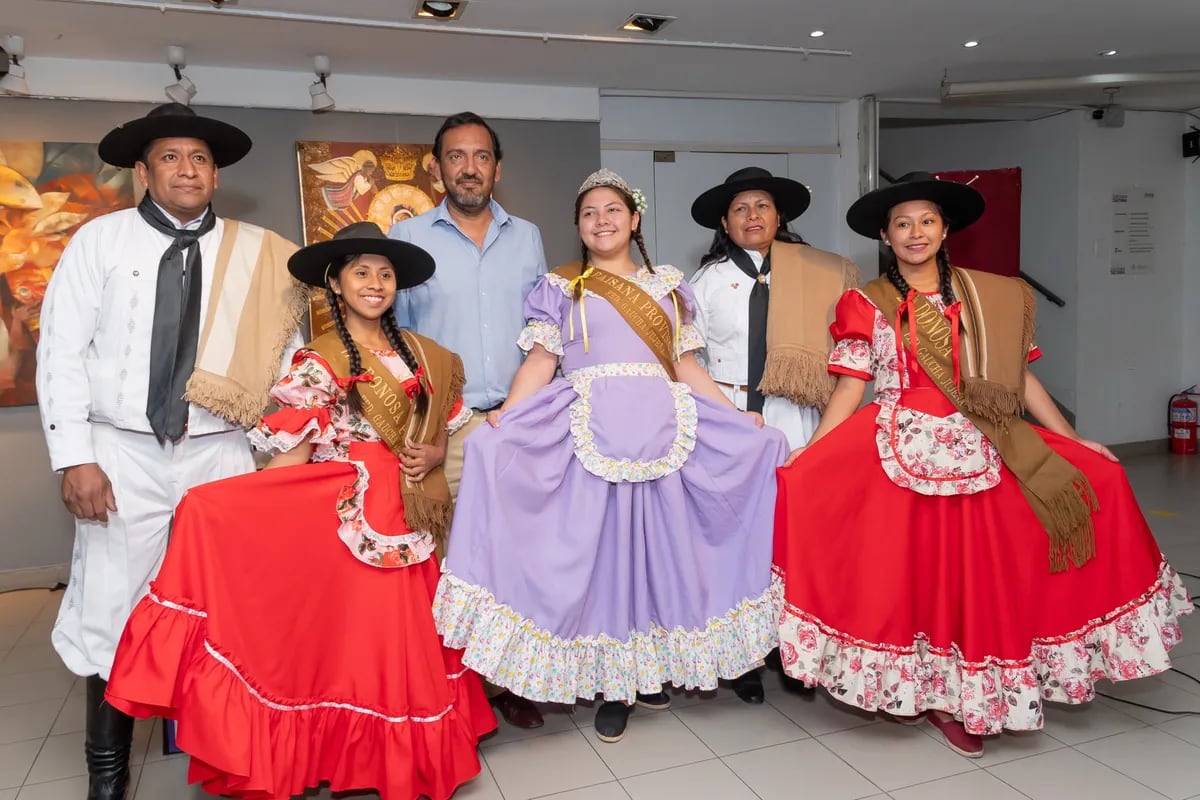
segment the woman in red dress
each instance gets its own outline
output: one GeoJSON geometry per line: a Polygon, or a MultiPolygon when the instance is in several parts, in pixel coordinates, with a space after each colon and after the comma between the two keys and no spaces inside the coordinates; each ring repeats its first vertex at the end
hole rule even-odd
{"type": "Polygon", "coordinates": [[[463,375],[460,359],[429,340],[397,328],[391,309],[396,290],[426,281],[434,271],[433,258],[415,245],[388,240],[373,223],[358,223],[293,255],[288,268],[300,281],[325,288],[336,329],[297,352],[289,372],[271,391],[281,410],[265,417],[251,435],[257,447],[278,453],[263,472],[195,487],[180,502],[164,566],[126,625],[108,687],[108,702],[135,717],[159,716],[178,720],[178,745],[192,756],[189,778],[212,793],[247,798],[289,798],[325,781],[336,790],[376,789],[385,800],[445,799],[480,770],[475,743],[496,724],[476,675],[462,667],[459,651],[443,648],[430,610],[440,571],[434,549],[449,520],[449,492],[440,466],[447,429],[465,421],[461,398],[463,375]]]}
{"type": "Polygon", "coordinates": [[[982,736],[1043,726],[1042,701],[1081,703],[1094,699],[1096,681],[1147,677],[1170,668],[1168,652],[1180,639],[1178,617],[1193,610],[1187,591],[1163,557],[1138,507],[1123,470],[1105,446],[1078,436],[1026,364],[1041,355],[1033,341],[1034,299],[1022,281],[951,267],[942,242],[946,235],[975,221],[983,213],[983,198],[972,188],[916,174],[862,197],[848,212],[849,227],[892,248],[884,276],[844,295],[837,307],[830,367],[838,384],[812,440],[779,473],[775,566],[785,583],[786,605],[781,621],[781,658],[787,675],[823,687],[843,702],[913,723],[928,720],[964,756],[982,755],[982,736]],[[875,402],[858,409],[870,380],[875,380],[875,402]],[[1045,427],[1033,427],[1020,418],[1025,410],[1045,427]]]}

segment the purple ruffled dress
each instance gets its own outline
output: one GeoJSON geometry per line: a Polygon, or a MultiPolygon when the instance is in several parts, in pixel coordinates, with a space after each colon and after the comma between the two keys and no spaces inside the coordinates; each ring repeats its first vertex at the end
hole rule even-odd
{"type": "MultiPolygon", "coordinates": [[[[748,416],[693,394],[687,385],[671,381],[649,348],[608,302],[588,291],[582,301],[572,300],[567,281],[553,274],[544,277],[525,300],[528,323],[519,344],[528,351],[536,342],[560,357],[563,375],[505,413],[498,429],[483,425],[465,441],[464,474],[433,613],[447,646],[464,649],[464,663],[494,683],[532,700],[568,703],[602,694],[606,700],[633,701],[636,692],[655,693],[664,684],[707,690],[754,667],[776,645],[780,598],[771,575],[776,470],[788,453],[785,437],[773,428],[757,428],[748,416]]],[[[674,319],[679,310],[678,347],[681,354],[704,346],[690,323],[695,300],[681,273],[671,266],[631,277],[674,319]]]]}

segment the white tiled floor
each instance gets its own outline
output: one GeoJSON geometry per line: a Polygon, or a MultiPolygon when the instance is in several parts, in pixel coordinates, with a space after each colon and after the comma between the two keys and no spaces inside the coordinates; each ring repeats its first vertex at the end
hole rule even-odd
{"type": "MultiPolygon", "coordinates": [[[[1138,800],[1142,798],[1200,800],[1200,716],[1170,716],[1103,699],[1085,708],[1050,706],[1045,732],[991,738],[983,760],[965,760],[945,748],[930,727],[906,728],[838,705],[822,694],[790,695],[767,675],[767,706],[747,707],[725,689],[712,698],[677,693],[670,712],[635,711],[626,740],[613,746],[598,742],[591,727],[595,707],[548,711],[546,727],[532,732],[507,727],[481,745],[484,773],[457,793],[454,800],[516,800],[553,797],[557,800],[796,800],[803,797],[824,800],[1138,800]]],[[[60,595],[40,590],[0,595],[0,800],[81,800],[85,795],[83,684],[63,668],[47,643],[60,595]]],[[[1179,570],[1200,575],[1200,460],[1162,457],[1131,459],[1125,463],[1162,547],[1179,570]]],[[[158,723],[137,724],[134,762],[135,800],[200,800],[204,793],[186,784],[186,759],[161,757],[158,723]]],[[[1105,689],[1107,693],[1159,707],[1200,712],[1200,684],[1173,674],[1105,689]]],[[[1185,640],[1176,653],[1178,666],[1200,677],[1200,616],[1184,621],[1185,640]]],[[[1192,580],[1193,593],[1200,594],[1200,581],[1192,580]]]]}

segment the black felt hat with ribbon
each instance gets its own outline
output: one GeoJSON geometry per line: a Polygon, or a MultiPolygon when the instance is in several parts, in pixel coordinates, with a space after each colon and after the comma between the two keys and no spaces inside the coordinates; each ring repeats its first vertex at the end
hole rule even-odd
{"type": "Polygon", "coordinates": [[[846,218],[850,228],[864,237],[881,239],[881,230],[887,228],[889,212],[897,205],[914,200],[924,200],[934,203],[941,209],[944,220],[951,232],[966,228],[981,217],[985,208],[985,200],[979,192],[966,184],[938,179],[926,172],[911,172],[901,177],[892,185],[877,189],[864,195],[849,208],[846,218]]]}
{"type": "Polygon", "coordinates": [[[98,147],[98,153],[105,162],[114,166],[131,168],[141,159],[148,145],[156,139],[183,137],[198,139],[207,143],[217,167],[226,167],[242,159],[251,150],[252,142],[248,135],[233,125],[211,118],[200,116],[188,106],[178,103],[167,103],[154,108],[145,116],[121,125],[105,135],[98,147]]]}
{"type": "Polygon", "coordinates": [[[317,287],[325,287],[331,265],[344,257],[368,254],[380,255],[388,259],[395,270],[397,290],[407,289],[425,282],[435,273],[435,263],[433,257],[419,246],[387,237],[374,222],[364,221],[349,225],[336,232],[331,239],[309,245],[299,250],[290,257],[288,263],[289,272],[299,281],[317,287]]]}
{"type": "Polygon", "coordinates": [[[720,227],[722,218],[726,216],[731,202],[740,193],[753,190],[762,190],[771,194],[783,222],[791,221],[803,214],[811,203],[811,194],[804,185],[792,179],[774,176],[764,168],[753,166],[737,170],[728,176],[724,182],[703,192],[692,204],[691,213],[692,219],[702,226],[714,230],[720,227]]]}

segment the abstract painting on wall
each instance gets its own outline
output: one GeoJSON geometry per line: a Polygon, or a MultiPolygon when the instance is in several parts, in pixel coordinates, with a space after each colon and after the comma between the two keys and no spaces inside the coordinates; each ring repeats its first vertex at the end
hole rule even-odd
{"type": "MultiPolygon", "coordinates": [[[[386,233],[394,223],[430,211],[444,194],[444,189],[433,173],[433,158],[431,144],[384,144],[300,141],[297,146],[304,245],[327,240],[343,227],[356,222],[371,221],[386,233]]],[[[310,306],[311,334],[315,337],[330,330],[332,326],[323,293],[315,292],[310,306]]]]}
{"type": "Polygon", "coordinates": [[[96,144],[0,140],[0,406],[35,405],[36,348],[40,329],[40,312],[47,285],[66,245],[81,225],[96,217],[134,204],[132,171],[105,165],[98,156],[96,144]]]}

